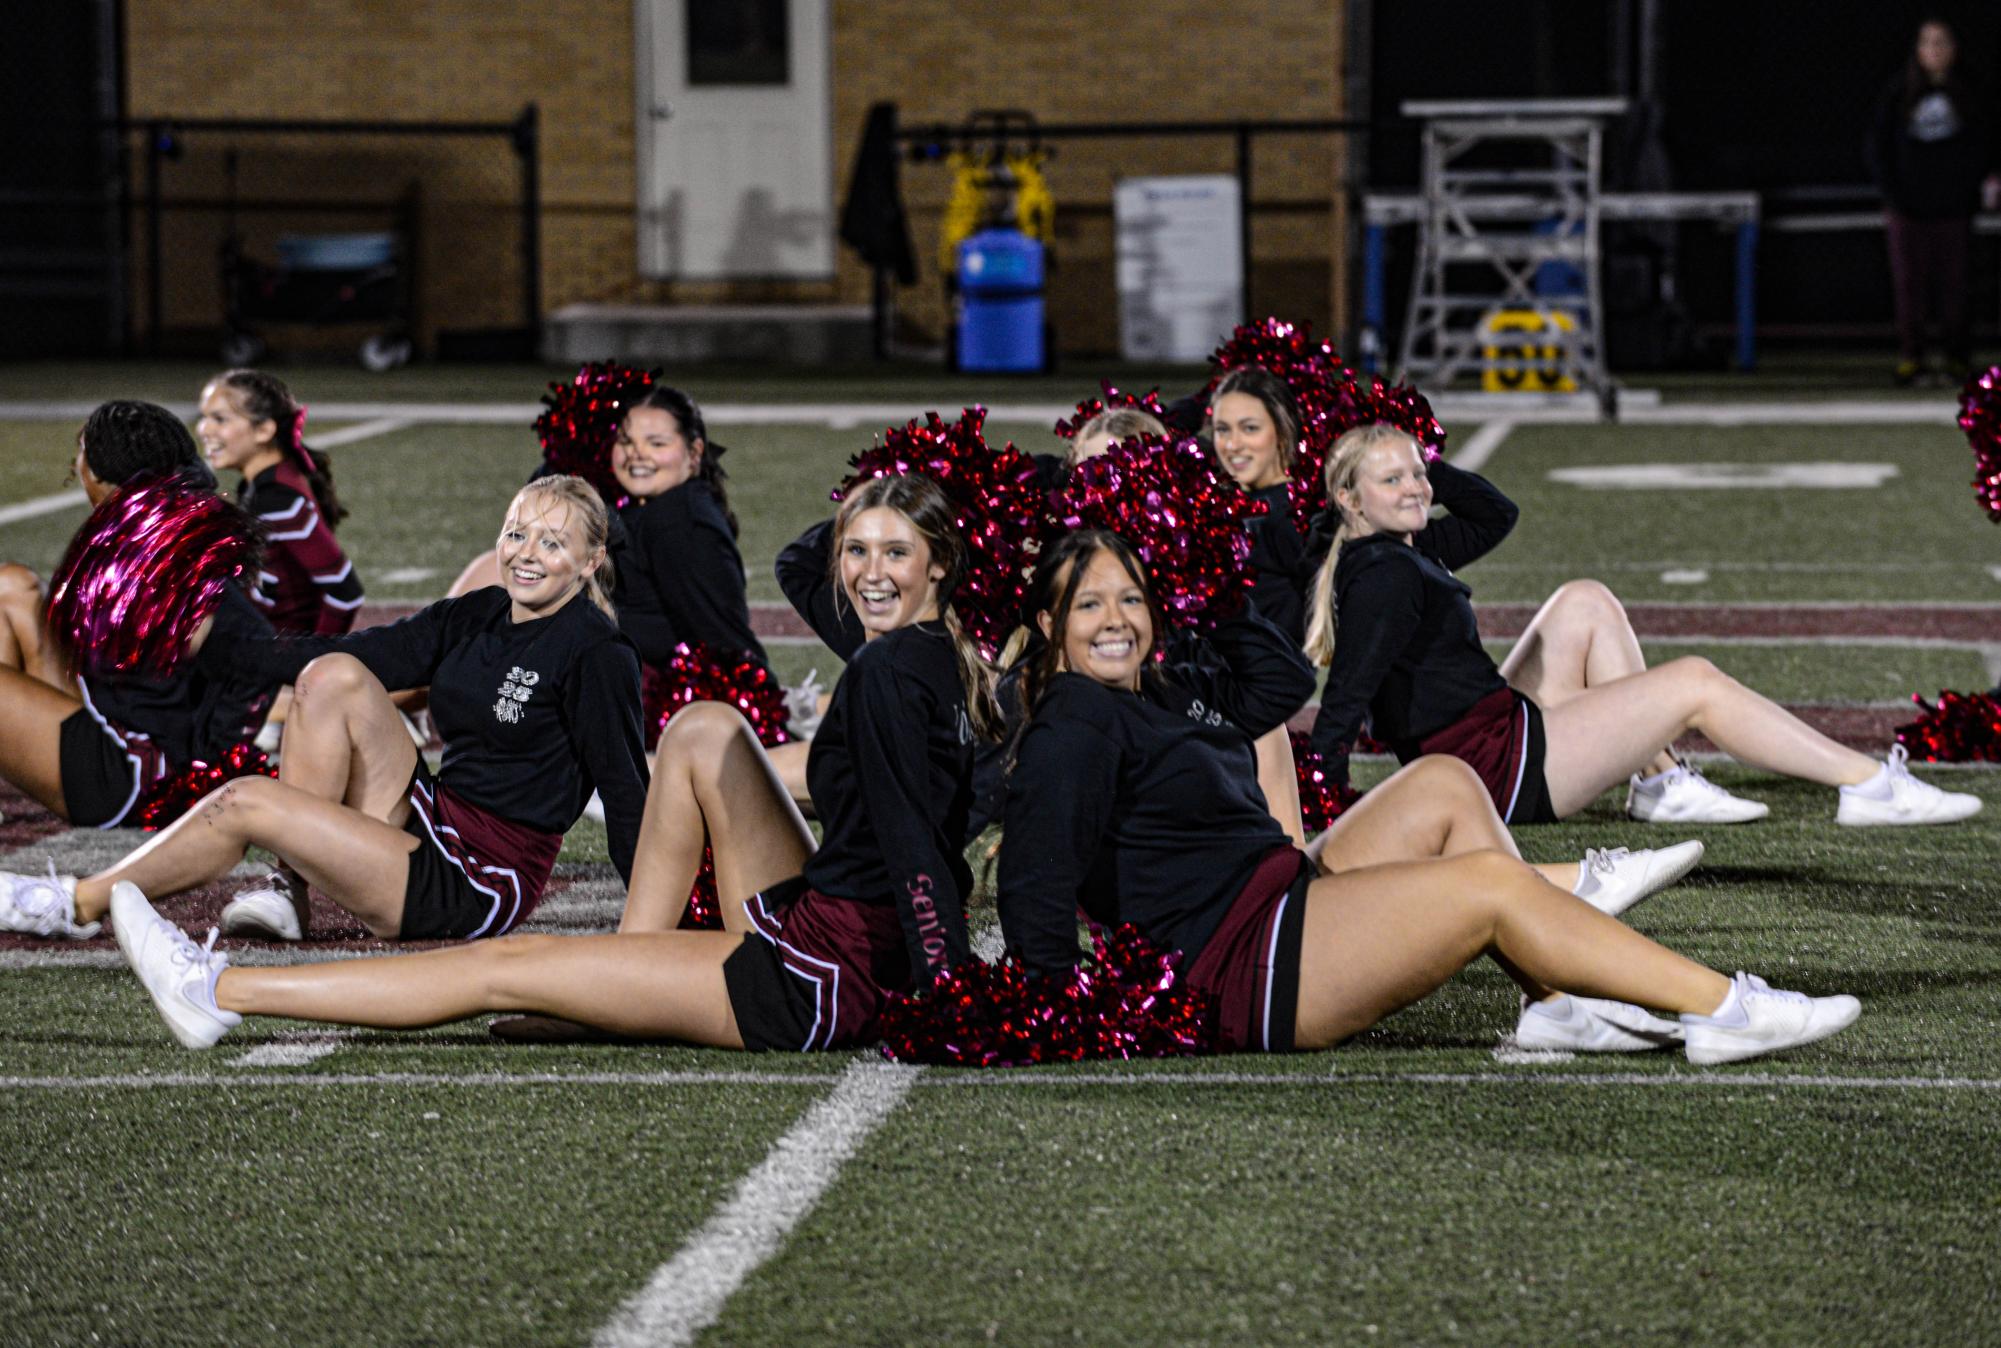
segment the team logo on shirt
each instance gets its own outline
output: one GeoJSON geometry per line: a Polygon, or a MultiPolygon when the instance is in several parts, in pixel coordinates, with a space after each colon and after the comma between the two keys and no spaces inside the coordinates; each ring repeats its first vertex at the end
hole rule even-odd
{"type": "Polygon", "coordinates": [[[1206,707],[1200,699],[1193,699],[1187,713],[1190,718],[1212,727],[1220,726],[1225,722],[1221,711],[1206,707]]]}
{"type": "Polygon", "coordinates": [[[540,678],[539,672],[513,666],[499,690],[499,695],[493,709],[498,721],[505,724],[516,724],[522,720],[523,705],[529,701],[540,678]]]}

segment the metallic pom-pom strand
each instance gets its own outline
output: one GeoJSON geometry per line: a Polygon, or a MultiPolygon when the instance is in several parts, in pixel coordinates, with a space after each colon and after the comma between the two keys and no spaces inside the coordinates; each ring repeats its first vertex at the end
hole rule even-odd
{"type": "Polygon", "coordinates": [[[2001,698],[1990,692],[1940,692],[1935,702],[1927,702],[1919,693],[1911,696],[1921,713],[1915,721],[1895,728],[1896,741],[1905,746],[1912,760],[1953,763],[1974,762],[2001,762],[2001,698]]]}
{"type": "Polygon", "coordinates": [[[1975,474],[1972,484],[1977,501],[1991,523],[2001,524],[2001,367],[1991,367],[1969,379],[1961,394],[1958,424],[1967,437],[1975,458],[1975,474]]]}
{"type": "Polygon", "coordinates": [[[632,404],[660,379],[661,369],[648,370],[608,361],[585,363],[567,384],[551,382],[541,400],[545,408],[533,425],[543,452],[546,473],[575,475],[589,482],[609,503],[617,504],[624,494],[610,467],[618,428],[632,404]]]}

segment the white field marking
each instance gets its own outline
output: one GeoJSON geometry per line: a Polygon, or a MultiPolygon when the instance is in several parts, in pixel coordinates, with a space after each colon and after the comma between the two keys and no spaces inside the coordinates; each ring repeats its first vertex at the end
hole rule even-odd
{"type": "Polygon", "coordinates": [[[16,504],[0,507],[0,527],[87,504],[87,497],[80,488],[34,498],[16,504]]]}
{"type": "Polygon", "coordinates": [[[320,434],[314,434],[311,438],[311,447],[335,448],[360,442],[405,429],[414,423],[407,419],[398,417],[381,417],[320,434]]]}
{"type": "Polygon", "coordinates": [[[271,1042],[251,1049],[226,1065],[240,1069],[257,1069],[273,1067],[299,1067],[328,1056],[337,1051],[358,1034],[358,1030],[341,1030],[286,1032],[271,1042]]]}
{"type": "Polygon", "coordinates": [[[374,573],[368,578],[386,584],[409,584],[429,579],[439,574],[438,568],[413,566],[396,568],[374,573]]]}
{"type": "Polygon", "coordinates": [[[844,1164],[904,1098],[923,1069],[864,1059],[848,1067],[831,1093],[816,1103],[773,1147],[768,1156],[739,1185],[733,1195],[594,1337],[596,1348],[687,1344],[716,1322],[729,1298],[748,1276],[775,1253],[791,1229],[810,1211],[844,1164]]]}
{"type": "Polygon", "coordinates": [[[1446,457],[1453,466],[1471,472],[1477,472],[1485,466],[1515,426],[1515,421],[1508,419],[1496,419],[1484,423],[1470,436],[1459,451],[1446,457]]]}
{"type": "MultiPolygon", "coordinates": [[[[1099,1070],[1068,1073],[1034,1069],[1003,1069],[926,1075],[914,1081],[912,1089],[983,1089],[1025,1087],[1160,1087],[1177,1091],[1200,1087],[1286,1087],[1329,1088],[1396,1085],[1615,1088],[1680,1088],[1697,1087],[2001,1092],[2001,1078],[1792,1075],[1754,1071],[1733,1072],[1677,1068],[1654,1073],[1436,1072],[1358,1072],[1130,1071],[1109,1063],[1099,1070]]],[[[516,1086],[608,1086],[631,1087],[836,1085],[850,1080],[848,1074],[685,1070],[646,1072],[480,1072],[456,1074],[431,1072],[311,1073],[266,1072],[242,1074],[148,1072],[83,1076],[0,1076],[0,1091],[71,1090],[138,1090],[258,1086],[326,1088],[400,1086],[485,1088],[516,1086]]],[[[854,1064],[917,1076],[918,1069],[862,1059],[854,1064]]]]}
{"type": "Polygon", "coordinates": [[[1791,489],[1876,489],[1900,474],[1896,465],[1886,463],[1819,461],[1752,463],[1650,463],[1595,465],[1552,469],[1546,475],[1549,480],[1590,490],[1791,489]]]}
{"type": "Polygon", "coordinates": [[[1534,1066],[1563,1064],[1573,1061],[1576,1055],[1567,1051],[1544,1049],[1525,1049],[1519,1046],[1512,1035],[1505,1036],[1490,1052],[1495,1062],[1504,1065],[1534,1066]]]}
{"type": "Polygon", "coordinates": [[[1994,680],[1996,686],[2001,686],[2001,644],[1981,644],[1978,649],[1990,679],[1994,680]]]}
{"type": "MultiPolygon", "coordinates": [[[[1622,424],[1714,426],[1798,425],[1956,425],[1956,403],[1943,399],[1915,401],[1894,400],[1694,402],[1646,406],[1630,399],[1621,407],[1622,424]]],[[[928,408],[922,398],[903,402],[711,404],[703,408],[710,424],[800,424],[850,428],[899,425],[928,408]]],[[[415,423],[528,426],[546,409],[538,402],[369,402],[314,403],[314,413],[328,420],[354,421],[393,418],[415,423]]],[[[80,421],[96,407],[95,401],[0,401],[0,421],[80,421]]],[[[1541,407],[1505,408],[1507,418],[1519,424],[1576,424],[1602,421],[1595,407],[1541,407]]],[[[1046,422],[1075,415],[1070,403],[987,404],[989,421],[1046,422]]],[[[1492,401],[1466,400],[1447,392],[1430,398],[1435,413],[1447,421],[1491,421],[1499,413],[1492,401]]],[[[178,415],[191,418],[197,410],[192,402],[165,404],[178,415]]],[[[942,416],[956,416],[961,404],[933,400],[942,416]]]]}
{"type": "Polygon", "coordinates": [[[1998,581],[2001,581],[2001,565],[1991,565],[1986,568],[1991,577],[1998,581]]]}
{"type": "Polygon", "coordinates": [[[1709,571],[1693,567],[1692,569],[1672,569],[1661,572],[1660,581],[1666,584],[1700,584],[1709,580],[1709,571]]]}

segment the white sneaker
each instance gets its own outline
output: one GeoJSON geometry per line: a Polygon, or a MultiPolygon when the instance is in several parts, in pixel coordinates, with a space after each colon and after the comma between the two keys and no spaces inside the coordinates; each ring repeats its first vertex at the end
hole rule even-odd
{"type": "Polygon", "coordinates": [[[1908,752],[1903,744],[1894,745],[1877,777],[1858,786],[1841,788],[1836,823],[1849,827],[1941,824],[1961,821],[1979,812],[1984,802],[1972,794],[1945,791],[1911,775],[1907,766],[1908,752]]]}
{"type": "Polygon", "coordinates": [[[602,824],[606,823],[606,816],[605,807],[600,793],[594,790],[592,794],[583,807],[583,816],[602,824]]]}
{"type": "Polygon", "coordinates": [[[1700,840],[1692,840],[1662,849],[1588,849],[1580,866],[1580,879],[1573,893],[1604,913],[1615,917],[1651,895],[1676,883],[1699,863],[1706,849],[1700,840]]]}
{"type": "Polygon", "coordinates": [[[1688,1061],[1699,1066],[1727,1063],[1810,1043],[1834,1034],[1857,1020],[1861,1009],[1858,999],[1844,995],[1815,998],[1801,993],[1771,989],[1763,979],[1738,972],[1726,1001],[1708,1016],[1684,1014],[1681,1018],[1688,1061]]]}
{"type": "Polygon", "coordinates": [[[226,1032],[240,1023],[242,1016],[217,1007],[213,982],[227,964],[227,957],[212,949],[218,933],[211,927],[206,945],[199,946],[175,925],[160,917],[137,886],[123,881],[112,887],[111,912],[117,944],[177,1039],[189,1049],[208,1049],[226,1032]]]}
{"type": "Polygon", "coordinates": [[[809,671],[799,686],[784,688],[784,698],[788,714],[787,730],[795,739],[806,740],[813,736],[822,718],[818,701],[826,690],[820,686],[818,673],[816,668],[809,671]]]}
{"type": "Polygon", "coordinates": [[[1692,766],[1680,765],[1652,780],[1635,773],[1630,780],[1625,812],[1635,820],[1656,823],[1741,823],[1763,818],[1770,812],[1767,805],[1735,796],[1712,783],[1692,766]]]}
{"type": "Polygon", "coordinates": [[[266,754],[275,763],[282,744],[283,723],[267,721],[259,730],[253,742],[255,747],[266,754]]]}
{"type": "Polygon", "coordinates": [[[78,924],[75,920],[75,876],[58,876],[51,860],[47,877],[0,872],[0,930],[36,936],[86,940],[96,936],[101,929],[101,923],[78,924]]]}
{"type": "Polygon", "coordinates": [[[220,934],[270,940],[300,941],[304,934],[291,882],[282,872],[274,870],[268,874],[263,885],[237,894],[222,910],[219,921],[220,934]]]}
{"type": "Polygon", "coordinates": [[[1560,995],[1546,1002],[1526,1003],[1513,1036],[1518,1047],[1529,1049],[1597,1053],[1652,1051],[1682,1041],[1682,1027],[1674,1021],[1658,1017],[1635,1004],[1571,995],[1560,995]]]}

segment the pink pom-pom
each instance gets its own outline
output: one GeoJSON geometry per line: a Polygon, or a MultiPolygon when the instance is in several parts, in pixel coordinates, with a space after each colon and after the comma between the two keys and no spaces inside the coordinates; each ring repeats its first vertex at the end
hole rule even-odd
{"type": "Polygon", "coordinates": [[[1978,503],[1991,522],[2001,525],[2001,367],[1992,367],[1969,379],[1961,395],[1959,425],[1967,437],[1975,459],[1975,474],[1972,484],[1978,503]]]}
{"type": "Polygon", "coordinates": [[[263,751],[248,741],[231,746],[216,763],[192,762],[181,772],[158,780],[135,803],[131,818],[143,831],[155,831],[173,823],[216,788],[231,780],[250,775],[277,776],[277,770],[263,751]]]}
{"type": "Polygon", "coordinates": [[[240,508],[187,479],[169,476],[130,480],[97,506],[73,539],[53,578],[47,608],[48,627],[68,653],[73,669],[88,674],[171,674],[188,656],[190,642],[221,601],[224,589],[257,565],[262,547],[256,521],[240,508]]]}
{"type": "Polygon", "coordinates": [[[590,483],[608,502],[616,503],[625,495],[612,472],[611,459],[619,425],[632,404],[659,380],[660,369],[646,370],[613,362],[588,362],[565,385],[551,382],[541,400],[546,408],[533,423],[549,474],[577,475],[590,483]]]}
{"type": "Polygon", "coordinates": [[[1051,503],[1061,525],[1069,529],[1094,528],[1116,533],[1130,543],[1147,568],[1151,589],[1170,615],[1202,631],[1239,611],[1253,581],[1247,520],[1264,512],[1264,503],[1253,501],[1223,472],[1193,438],[1151,446],[1135,441],[1115,446],[1106,454],[1078,465],[1051,503]]]}
{"type": "Polygon", "coordinates": [[[1327,772],[1323,757],[1312,745],[1310,736],[1293,730],[1289,734],[1306,834],[1311,837],[1325,830],[1363,794],[1350,785],[1333,781],[1327,772]]]}
{"type": "Polygon", "coordinates": [[[899,1061],[970,1067],[1030,1066],[1043,1063],[1181,1056],[1208,1051],[1215,1007],[1213,995],[1187,988],[1179,978],[1179,953],[1160,950],[1129,925],[1109,937],[1093,928],[1094,954],[1066,980],[1034,979],[1012,956],[995,965],[975,961],[939,975],[931,987],[892,999],[881,1015],[881,1032],[885,1055],[899,1061]]]}
{"type": "MultiPolygon", "coordinates": [[[[664,668],[644,667],[642,682],[642,710],[648,750],[654,747],[669,721],[679,710],[696,701],[713,701],[728,704],[743,714],[766,749],[792,741],[783,688],[767,668],[743,654],[720,659],[703,644],[679,643],[664,668]]],[[[705,844],[701,863],[680,928],[716,930],[722,928],[712,848],[705,844]]]]}
{"type": "Polygon", "coordinates": [[[1160,401],[1157,388],[1137,396],[1124,393],[1107,381],[1101,383],[1102,397],[1082,400],[1077,404],[1074,417],[1057,420],[1054,425],[1054,433],[1065,440],[1073,440],[1084,425],[1099,414],[1111,408],[1129,408],[1146,413],[1165,423],[1167,413],[1160,401]]]}
{"type": "Polygon", "coordinates": [[[949,425],[935,412],[884,432],[878,444],[850,460],[854,470],[831,495],[836,503],[864,479],[915,474],[933,481],[946,495],[967,549],[967,568],[949,600],[964,630],[986,659],[993,659],[1021,620],[1020,610],[1046,518],[1046,504],[1036,484],[1035,462],[1010,443],[995,451],[983,439],[984,407],[971,407],[949,425]]]}
{"type": "Polygon", "coordinates": [[[1988,692],[1962,693],[1941,690],[1935,703],[1927,703],[1920,694],[1912,694],[1912,700],[1922,711],[1917,720],[1896,728],[1895,739],[1905,747],[1912,759],[1933,762],[2001,762],[2001,699],[1988,692]]]}

